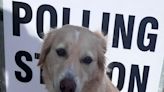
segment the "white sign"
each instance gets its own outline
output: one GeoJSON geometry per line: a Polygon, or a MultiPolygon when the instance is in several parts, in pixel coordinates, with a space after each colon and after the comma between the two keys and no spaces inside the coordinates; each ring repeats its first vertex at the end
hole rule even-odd
{"type": "Polygon", "coordinates": [[[108,64],[107,63],[108,68],[112,68],[112,73],[107,73],[112,80],[113,83],[118,87],[121,92],[157,92],[158,90],[163,61],[164,51],[164,25],[163,0],[135,0],[137,1],[128,0],[64,0],[3,0],[4,23],[5,55],[6,79],[6,86],[7,92],[47,92],[42,82],[41,71],[37,65],[42,41],[43,33],[47,33],[50,27],[61,27],[62,25],[69,24],[88,27],[92,30],[101,30],[107,38],[108,46],[108,51],[106,55],[108,64]]]}

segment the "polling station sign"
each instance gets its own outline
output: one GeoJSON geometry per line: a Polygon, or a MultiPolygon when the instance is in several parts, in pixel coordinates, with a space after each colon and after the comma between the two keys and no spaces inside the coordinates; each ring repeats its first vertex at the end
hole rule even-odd
{"type": "Polygon", "coordinates": [[[41,71],[37,65],[39,57],[40,50],[43,40],[43,35],[47,33],[50,28],[61,27],[66,24],[76,25],[81,26],[87,27],[92,30],[99,30],[106,36],[107,40],[107,51],[106,55],[107,59],[107,68],[111,68],[111,72],[107,73],[116,87],[122,92],[158,92],[159,85],[161,74],[163,62],[164,52],[164,17],[163,8],[164,8],[162,0],[138,0],[134,1],[128,0],[114,0],[116,1],[108,0],[47,0],[3,0],[4,28],[4,35],[5,57],[5,68],[6,76],[5,80],[6,86],[6,92],[47,92],[43,84],[41,73],[41,71]]]}

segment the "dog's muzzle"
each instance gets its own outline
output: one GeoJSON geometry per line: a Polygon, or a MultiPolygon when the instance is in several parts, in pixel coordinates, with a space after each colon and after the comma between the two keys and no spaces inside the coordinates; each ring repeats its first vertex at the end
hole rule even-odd
{"type": "Polygon", "coordinates": [[[76,85],[75,81],[71,78],[64,78],[64,79],[60,81],[60,88],[61,92],[75,92],[76,86],[76,85]]]}

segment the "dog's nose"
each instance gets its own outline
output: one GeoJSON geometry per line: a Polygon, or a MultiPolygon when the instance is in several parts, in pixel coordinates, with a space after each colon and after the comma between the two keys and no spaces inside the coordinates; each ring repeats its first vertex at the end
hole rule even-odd
{"type": "Polygon", "coordinates": [[[76,86],[76,84],[74,80],[70,78],[64,78],[64,79],[60,81],[60,88],[61,92],[75,92],[76,86]]]}

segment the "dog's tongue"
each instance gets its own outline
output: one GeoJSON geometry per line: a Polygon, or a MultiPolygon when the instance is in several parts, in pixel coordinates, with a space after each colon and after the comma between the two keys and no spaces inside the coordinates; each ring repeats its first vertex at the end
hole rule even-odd
{"type": "Polygon", "coordinates": [[[68,79],[64,79],[60,82],[60,86],[61,92],[75,92],[76,86],[75,82],[72,80],[68,79]]]}

